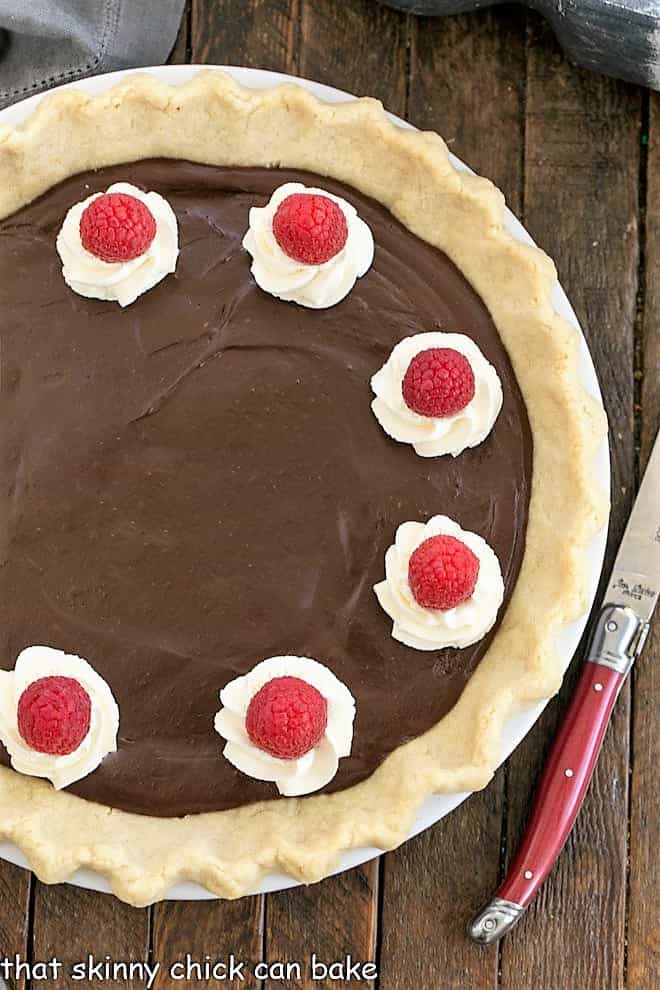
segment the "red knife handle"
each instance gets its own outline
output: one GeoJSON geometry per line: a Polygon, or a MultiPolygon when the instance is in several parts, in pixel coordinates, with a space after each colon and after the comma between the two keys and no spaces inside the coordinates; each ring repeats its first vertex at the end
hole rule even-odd
{"type": "Polygon", "coordinates": [[[551,870],[572,828],[589,784],[613,707],[625,678],[642,647],[649,627],[627,606],[607,604],[599,615],[577,686],[543,771],[524,837],[505,879],[487,905],[475,916],[468,929],[472,938],[482,944],[489,944],[498,939],[515,925],[551,870]]]}
{"type": "Polygon", "coordinates": [[[496,892],[495,897],[526,907],[530,903],[552,868],[570,833],[590,782],[611,713],[624,679],[623,673],[587,660],[584,665],[575,691],[543,771],[523,839],[505,879],[496,892]]]}

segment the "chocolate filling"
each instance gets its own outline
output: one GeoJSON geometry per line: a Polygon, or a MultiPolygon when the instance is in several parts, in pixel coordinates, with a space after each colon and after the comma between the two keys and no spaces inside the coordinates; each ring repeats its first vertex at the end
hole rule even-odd
{"type": "Polygon", "coordinates": [[[379,204],[333,180],[282,170],[220,168],[156,159],[72,177],[0,224],[0,307],[2,334],[0,561],[0,666],[10,670],[20,649],[42,643],[85,657],[110,684],[122,712],[118,751],[70,791],[95,802],[148,815],[171,816],[230,808],[277,796],[275,786],[244,777],[225,760],[213,725],[220,687],[266,657],[288,653],[313,657],[328,665],[354,694],[357,704],[354,745],[326,792],[341,790],[367,777],[392,750],[430,728],[451,709],[496,632],[468,649],[419,652],[397,643],[371,589],[384,575],[384,555],[400,523],[444,513],[485,537],[500,558],[509,601],[523,556],[532,468],[532,445],[526,410],[505,349],[482,301],[447,257],[406,230],[379,204]],[[434,329],[467,332],[496,367],[503,383],[504,405],[493,432],[482,445],[455,458],[424,459],[386,436],[371,412],[370,378],[402,337],[434,329]],[[251,206],[260,205],[286,180],[318,185],[351,201],[374,232],[376,251],[373,267],[342,303],[316,312],[274,299],[256,287],[242,243],[251,206]],[[54,244],[57,232],[70,205],[122,179],[166,196],[179,218],[181,250],[177,271],[129,307],[80,298],[65,286],[54,244]]]}

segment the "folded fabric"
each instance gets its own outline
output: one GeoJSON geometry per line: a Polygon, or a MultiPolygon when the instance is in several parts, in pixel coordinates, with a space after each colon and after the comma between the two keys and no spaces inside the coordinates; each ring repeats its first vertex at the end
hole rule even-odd
{"type": "MultiPolygon", "coordinates": [[[[522,0],[526,5],[541,13],[548,19],[567,57],[579,66],[655,89],[660,91],[660,0],[541,0],[522,0]]],[[[422,15],[442,15],[462,13],[494,5],[501,0],[384,0],[388,5],[400,10],[422,15]]]]}
{"type": "Polygon", "coordinates": [[[166,60],[174,44],[181,19],[185,0],[30,0],[0,0],[0,108],[48,88],[86,76],[124,68],[160,64],[166,60]]]}

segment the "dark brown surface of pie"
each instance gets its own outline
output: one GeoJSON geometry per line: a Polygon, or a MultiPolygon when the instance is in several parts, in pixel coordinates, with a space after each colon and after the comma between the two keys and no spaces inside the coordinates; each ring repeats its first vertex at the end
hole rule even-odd
{"type": "Polygon", "coordinates": [[[219,810],[277,796],[275,786],[251,780],[228,764],[212,725],[221,686],[270,655],[308,655],[326,663],[351,690],[357,701],[354,745],[326,792],[350,787],[370,774],[392,750],[434,725],[455,703],[495,632],[465,650],[414,651],[396,642],[371,587],[384,575],[384,556],[399,523],[445,513],[488,540],[501,561],[508,603],[524,551],[533,447],[526,412],[508,357],[484,305],[448,258],[401,227],[384,208],[340,183],[296,172],[221,168],[166,161],[147,161],[74,177],[0,224],[0,423],[0,667],[10,670],[23,647],[41,643],[84,656],[111,685],[121,710],[119,750],[70,791],[110,806],[161,817],[219,810]],[[505,404],[493,431],[484,444],[459,456],[424,459],[386,436],[371,413],[369,379],[403,336],[436,329],[469,333],[499,371],[505,404]],[[256,288],[242,244],[251,205],[260,205],[285,180],[319,185],[352,201],[375,235],[374,266],[339,306],[318,312],[277,300],[256,288]],[[76,296],[64,283],[54,241],[68,207],[119,180],[164,194],[178,216],[181,250],[176,273],[127,308],[76,296]]]}

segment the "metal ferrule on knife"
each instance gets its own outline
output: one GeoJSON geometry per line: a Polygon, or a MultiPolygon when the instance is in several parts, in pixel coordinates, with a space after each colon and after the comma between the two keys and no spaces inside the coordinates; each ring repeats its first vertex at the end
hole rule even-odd
{"type": "Polygon", "coordinates": [[[586,661],[610,668],[626,676],[643,648],[650,626],[649,622],[645,622],[628,606],[608,603],[602,608],[592,635],[586,661]]]}

